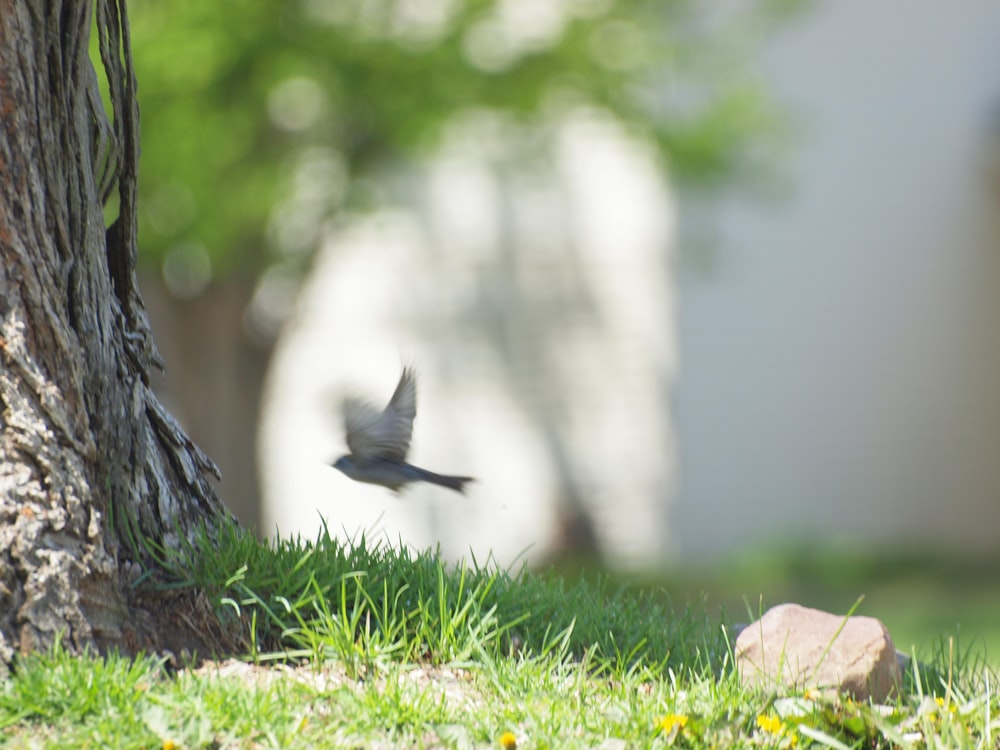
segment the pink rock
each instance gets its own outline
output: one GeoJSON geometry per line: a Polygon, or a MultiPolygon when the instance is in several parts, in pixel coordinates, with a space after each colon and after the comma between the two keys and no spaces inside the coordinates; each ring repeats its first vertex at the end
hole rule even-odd
{"type": "Polygon", "coordinates": [[[758,620],[741,631],[735,643],[736,665],[743,684],[774,686],[779,685],[796,690],[814,689],[850,696],[857,700],[884,702],[899,684],[900,674],[894,645],[884,624],[875,618],[859,616],[847,618],[796,604],[782,604],[769,610],[758,620]]]}

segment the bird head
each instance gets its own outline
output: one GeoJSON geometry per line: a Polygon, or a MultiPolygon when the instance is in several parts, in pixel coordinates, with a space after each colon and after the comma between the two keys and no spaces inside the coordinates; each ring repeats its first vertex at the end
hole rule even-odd
{"type": "Polygon", "coordinates": [[[350,478],[355,479],[358,477],[358,467],[353,456],[349,454],[340,457],[333,463],[333,467],[339,470],[350,478]]]}

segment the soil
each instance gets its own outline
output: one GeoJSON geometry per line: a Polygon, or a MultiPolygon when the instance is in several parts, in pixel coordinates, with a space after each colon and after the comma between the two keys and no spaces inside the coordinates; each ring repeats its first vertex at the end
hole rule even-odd
{"type": "Polygon", "coordinates": [[[195,588],[175,589],[146,588],[135,592],[130,598],[130,621],[123,630],[121,642],[104,644],[110,648],[117,648],[133,655],[140,653],[155,654],[165,657],[167,666],[176,669],[199,666],[205,659],[218,660],[238,654],[247,654],[250,649],[248,624],[234,615],[224,619],[215,611],[204,592],[195,588]]]}

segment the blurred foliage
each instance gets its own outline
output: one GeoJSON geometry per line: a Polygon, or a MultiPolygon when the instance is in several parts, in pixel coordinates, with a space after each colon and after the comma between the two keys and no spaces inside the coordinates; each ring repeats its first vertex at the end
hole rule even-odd
{"type": "Polygon", "coordinates": [[[577,107],[599,108],[612,114],[634,133],[655,145],[669,174],[683,183],[714,186],[736,182],[759,168],[761,144],[775,140],[780,118],[745,63],[747,54],[775,23],[801,4],[795,0],[759,0],[712,9],[691,0],[259,0],[255,2],[205,2],[201,0],[133,0],[129,9],[141,113],[143,153],[140,168],[140,244],[142,260],[199,274],[256,273],[278,260],[293,267],[307,262],[326,220],[347,205],[363,204],[381,171],[431,151],[455,115],[484,111],[498,113],[520,127],[542,127],[577,107]]]}

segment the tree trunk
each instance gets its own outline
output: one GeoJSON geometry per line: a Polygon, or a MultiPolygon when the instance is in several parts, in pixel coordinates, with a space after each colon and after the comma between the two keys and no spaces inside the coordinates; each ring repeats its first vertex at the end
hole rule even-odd
{"type": "Polygon", "coordinates": [[[231,276],[215,282],[199,297],[181,300],[174,297],[156,274],[140,272],[139,281],[159,347],[167,364],[165,374],[154,373],[152,384],[158,395],[186,430],[216,461],[226,481],[219,489],[220,499],[241,524],[261,535],[268,530],[261,527],[261,504],[256,455],[259,416],[265,376],[274,345],[262,336],[253,339],[246,332],[245,317],[254,289],[254,280],[231,276]]]}
{"type": "Polygon", "coordinates": [[[16,653],[49,647],[58,637],[72,651],[113,646],[126,650],[156,646],[156,634],[143,626],[158,619],[137,611],[128,583],[147,561],[135,540],[150,539],[170,549],[224,513],[208,478],[215,465],[188,439],[149,389],[149,369],[160,365],[136,282],[136,175],[138,155],[138,115],[126,10],[123,0],[97,0],[97,27],[113,112],[113,125],[109,124],[88,52],[92,5],[80,0],[0,0],[0,672],[16,653]],[[105,230],[104,203],[117,194],[118,218],[105,230]]]}

